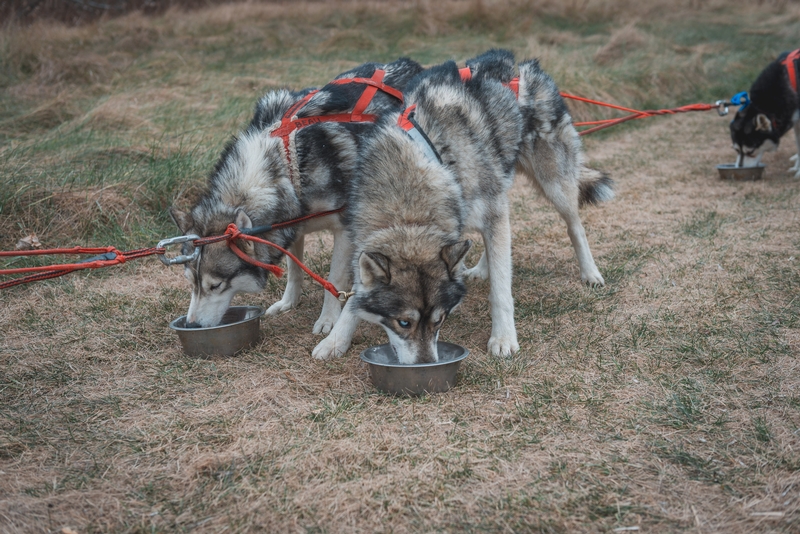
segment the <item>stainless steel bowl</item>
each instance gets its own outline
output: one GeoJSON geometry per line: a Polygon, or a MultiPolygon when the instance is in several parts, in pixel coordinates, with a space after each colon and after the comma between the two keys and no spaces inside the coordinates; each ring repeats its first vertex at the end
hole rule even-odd
{"type": "Polygon", "coordinates": [[[399,363],[393,350],[389,344],[374,346],[363,351],[360,356],[361,360],[367,363],[371,379],[374,385],[378,390],[395,395],[420,395],[424,393],[436,393],[448,391],[456,383],[456,375],[462,360],[466,358],[469,353],[468,349],[452,343],[438,342],[437,347],[439,361],[434,363],[410,364],[403,364],[399,363]]]}
{"type": "Polygon", "coordinates": [[[255,306],[233,306],[226,311],[219,326],[204,328],[186,328],[186,316],[181,316],[170,323],[169,327],[177,332],[185,353],[191,356],[210,356],[214,355],[229,356],[243,349],[254,346],[259,341],[260,327],[260,318],[265,312],[263,308],[255,306]]]}
{"type": "Polygon", "coordinates": [[[747,180],[757,180],[761,179],[766,166],[762,164],[754,167],[737,167],[733,164],[721,164],[716,166],[721,179],[736,180],[746,181],[747,180]]]}

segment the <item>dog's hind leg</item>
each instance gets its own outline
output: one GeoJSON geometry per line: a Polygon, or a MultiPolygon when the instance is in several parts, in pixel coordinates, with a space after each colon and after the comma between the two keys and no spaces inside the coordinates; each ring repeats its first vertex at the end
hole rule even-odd
{"type": "Polygon", "coordinates": [[[794,178],[800,178],[800,118],[794,124],[794,130],[797,152],[790,160],[795,162],[793,167],[789,169],[789,172],[794,172],[794,178]]]}
{"type": "MultiPolygon", "coordinates": [[[[334,240],[330,271],[328,279],[339,291],[350,286],[350,266],[348,261],[352,254],[349,238],[346,231],[340,229],[333,232],[334,240]]],[[[329,292],[325,290],[323,307],[319,318],[313,328],[313,334],[328,334],[336,323],[341,311],[341,305],[338,299],[329,292]]]]}
{"type": "MultiPolygon", "coordinates": [[[[287,282],[285,290],[281,299],[269,307],[266,312],[267,315],[278,315],[287,312],[297,305],[301,297],[304,271],[291,260],[287,257],[287,282]]],[[[288,250],[302,262],[304,249],[304,235],[299,235],[292,244],[288,250]]]]}
{"type": "Polygon", "coordinates": [[[575,146],[577,135],[571,125],[567,128],[561,128],[560,136],[552,132],[547,137],[542,136],[524,145],[518,161],[517,170],[528,176],[554,206],[567,225],[568,234],[577,257],[583,282],[591,286],[603,286],[605,282],[594,261],[579,214],[579,206],[582,198],[591,203],[611,197],[613,193],[610,187],[610,180],[599,173],[593,179],[591,171],[580,164],[580,154],[575,146]]]}
{"type": "Polygon", "coordinates": [[[503,199],[496,207],[498,211],[491,222],[483,229],[482,233],[485,245],[485,254],[490,284],[489,302],[491,307],[492,327],[491,335],[488,344],[488,351],[495,356],[510,356],[519,350],[514,320],[514,305],[512,291],[512,274],[511,235],[507,197],[503,195],[503,199]]]}
{"type": "Polygon", "coordinates": [[[343,355],[350,347],[356,329],[361,319],[354,312],[355,304],[352,298],[345,305],[335,324],[326,338],[321,341],[312,351],[312,356],[317,359],[326,360],[343,355]]]}

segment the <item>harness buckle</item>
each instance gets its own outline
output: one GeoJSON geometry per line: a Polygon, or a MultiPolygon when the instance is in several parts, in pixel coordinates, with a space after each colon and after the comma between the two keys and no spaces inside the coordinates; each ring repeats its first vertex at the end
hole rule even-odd
{"type": "Polygon", "coordinates": [[[717,107],[717,111],[719,116],[726,116],[729,112],[729,107],[728,109],[729,102],[723,101],[724,100],[719,100],[714,103],[717,107]]]}
{"type": "MultiPolygon", "coordinates": [[[[189,255],[179,255],[173,258],[168,258],[163,254],[158,254],[158,257],[161,262],[168,266],[178,264],[184,264],[193,261],[199,257],[201,247],[195,246],[193,253],[189,255]]],[[[192,234],[175,237],[162,240],[157,244],[157,248],[164,248],[171,245],[180,244],[200,239],[200,236],[192,234]]]]}
{"type": "Polygon", "coordinates": [[[354,295],[355,293],[352,291],[348,292],[340,290],[339,292],[338,290],[338,300],[343,303],[346,303],[348,299],[354,295]]]}

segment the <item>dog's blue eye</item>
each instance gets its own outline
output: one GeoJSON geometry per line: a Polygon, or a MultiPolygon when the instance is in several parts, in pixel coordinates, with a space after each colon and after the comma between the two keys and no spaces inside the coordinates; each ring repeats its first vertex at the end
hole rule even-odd
{"type": "Polygon", "coordinates": [[[209,288],[210,291],[214,291],[218,289],[221,285],[221,283],[216,283],[218,284],[211,285],[209,288]]]}
{"type": "Polygon", "coordinates": [[[410,328],[411,324],[410,321],[404,320],[399,320],[397,321],[399,326],[405,329],[410,328]]]}

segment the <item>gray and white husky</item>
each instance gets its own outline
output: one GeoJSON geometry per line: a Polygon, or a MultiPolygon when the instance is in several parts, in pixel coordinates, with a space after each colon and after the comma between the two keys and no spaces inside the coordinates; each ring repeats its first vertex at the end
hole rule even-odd
{"type": "MultiPolygon", "coordinates": [[[[249,127],[227,145],[209,179],[207,189],[188,213],[173,207],[170,212],[181,232],[202,237],[223,234],[230,223],[235,223],[240,229],[272,224],[342,207],[355,164],[357,145],[375,125],[367,122],[318,122],[311,118],[302,127],[283,137],[273,134],[283,120],[316,117],[350,112],[370,87],[360,83],[330,83],[309,97],[311,89],[295,92],[284,90],[272,91],[260,99],[249,127]],[[305,98],[310,98],[295,115],[292,110],[305,98]]],[[[268,272],[239,259],[224,242],[203,246],[197,259],[185,265],[185,276],[193,286],[186,324],[205,327],[218,325],[236,293],[262,291],[266,285],[268,272]]],[[[302,259],[305,234],[325,229],[333,232],[334,242],[329,280],[337,287],[347,287],[350,282],[349,264],[350,248],[339,214],[332,214],[297,225],[273,230],[259,236],[283,247],[302,259]]],[[[337,76],[337,80],[372,77],[379,70],[385,71],[381,82],[401,92],[408,81],[423,69],[416,62],[402,58],[389,64],[368,63],[337,76]]],[[[272,315],[287,311],[297,304],[301,295],[303,272],[289,260],[287,285],[282,298],[266,311],[272,315]]],[[[328,333],[342,308],[336,297],[326,292],[321,314],[313,328],[314,333],[328,333]]],[[[284,254],[266,245],[240,240],[239,248],[263,263],[278,264],[284,254]]],[[[370,114],[402,107],[402,100],[378,89],[364,112],[370,114]]],[[[194,251],[190,242],[182,249],[185,255],[194,251]]]]}
{"type": "Polygon", "coordinates": [[[494,50],[468,62],[470,76],[464,81],[455,63],[448,62],[419,74],[406,89],[406,111],[389,113],[359,149],[359,164],[351,184],[345,220],[353,247],[354,296],[348,301],[330,334],[314,348],[313,357],[324,359],[343,354],[349,348],[357,323],[362,319],[382,325],[400,363],[437,362],[437,339],[444,320],[465,296],[463,259],[471,245],[464,232],[478,231],[484,240],[485,253],[471,274],[489,277],[492,326],[487,349],[493,354],[507,356],[519,350],[514,321],[508,191],[518,170],[533,180],[563,216],[579,259],[582,279],[591,284],[604,284],[593,260],[578,213],[579,203],[600,201],[611,196],[610,179],[583,167],[580,141],[554,82],[533,60],[519,65],[519,100],[505,84],[511,84],[515,62],[510,52],[494,50]]]}

